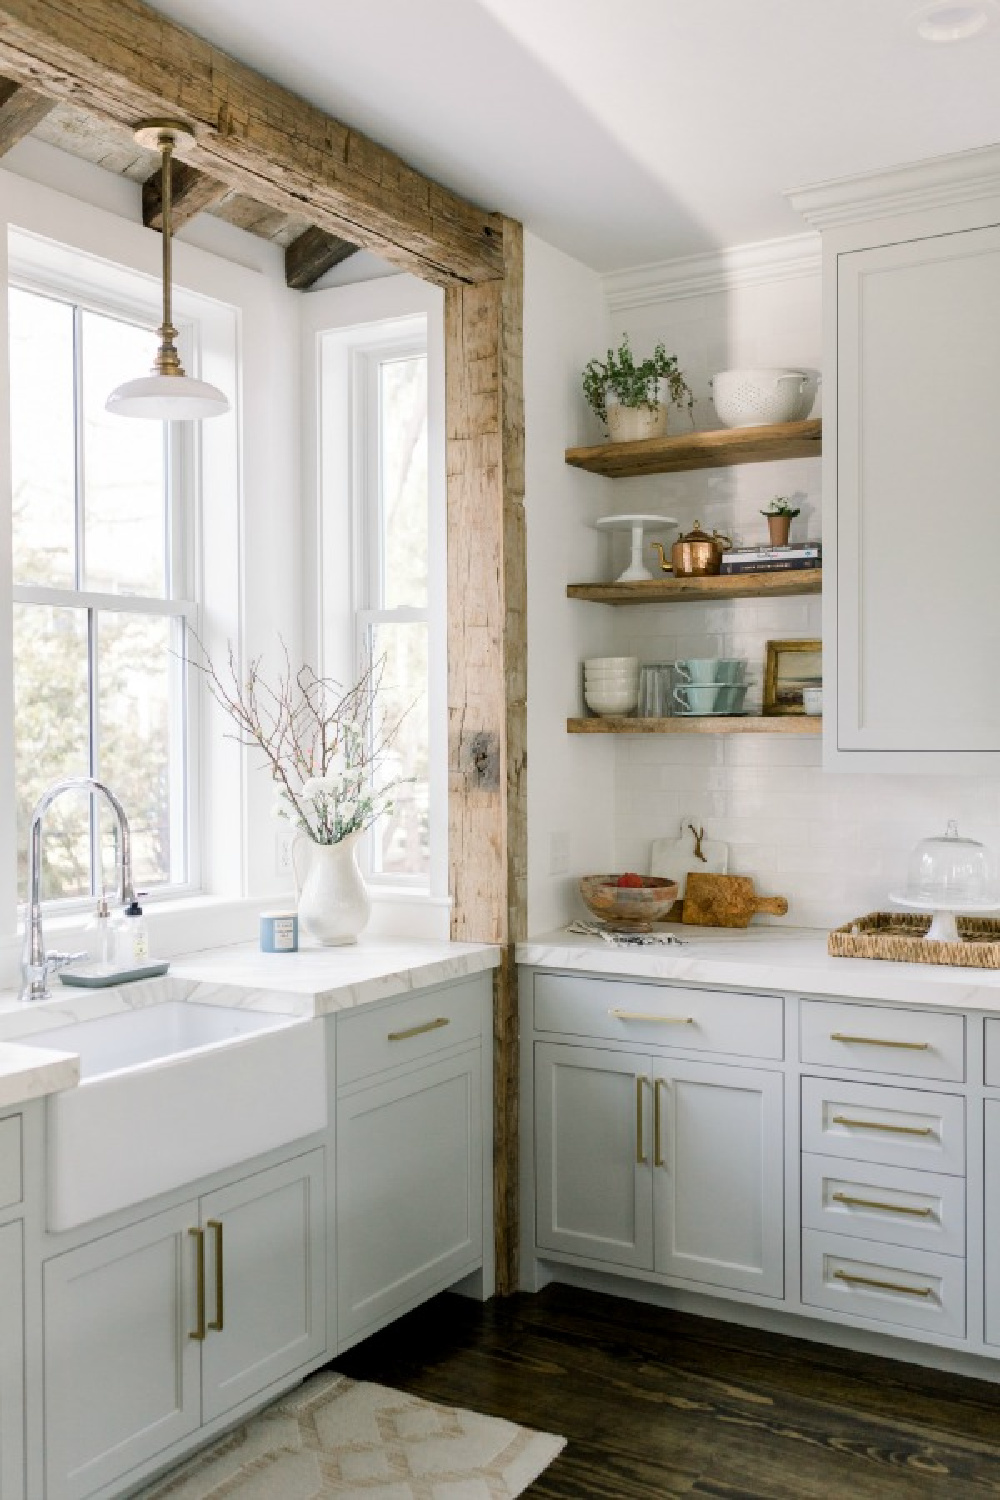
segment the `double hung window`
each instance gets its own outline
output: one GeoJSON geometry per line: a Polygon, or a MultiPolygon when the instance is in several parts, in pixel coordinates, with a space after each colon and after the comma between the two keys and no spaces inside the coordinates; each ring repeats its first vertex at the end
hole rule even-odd
{"type": "MultiPolygon", "coordinates": [[[[132,834],[135,885],[143,889],[185,886],[191,879],[188,830],[190,718],[185,664],[188,632],[196,625],[190,541],[183,523],[191,470],[190,437],[163,423],[125,420],[105,413],[106,394],[123,378],[151,367],[157,341],[153,328],[105,307],[24,284],[9,288],[16,805],[19,889],[25,896],[27,829],[38,795],[59,778],[84,775],[105,780],[125,806],[132,834]]],[[[46,899],[81,897],[114,887],[117,829],[102,798],[66,794],[47,812],[41,892],[46,899]]]]}

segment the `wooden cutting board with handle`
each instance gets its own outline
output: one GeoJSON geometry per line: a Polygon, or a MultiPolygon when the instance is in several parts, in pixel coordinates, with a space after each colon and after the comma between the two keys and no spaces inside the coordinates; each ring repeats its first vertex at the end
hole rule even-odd
{"type": "Polygon", "coordinates": [[[788,912],[788,900],[781,896],[758,896],[751,877],[701,873],[693,871],[688,875],[682,915],[683,923],[720,927],[746,928],[756,912],[782,916],[788,912]]]}
{"type": "Polygon", "coordinates": [[[679,838],[652,840],[650,860],[650,875],[675,879],[678,884],[678,898],[668,916],[668,920],[678,921],[682,920],[682,908],[688,874],[695,871],[703,873],[725,873],[728,868],[728,846],[725,842],[705,838],[702,820],[686,817],[681,820],[679,838]]]}

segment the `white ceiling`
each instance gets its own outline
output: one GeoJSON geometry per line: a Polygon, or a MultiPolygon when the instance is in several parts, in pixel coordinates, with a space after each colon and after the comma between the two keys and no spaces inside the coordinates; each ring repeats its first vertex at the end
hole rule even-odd
{"type": "Polygon", "coordinates": [[[602,272],[797,233],[804,227],[782,198],[782,189],[1000,140],[1000,24],[973,41],[938,47],[919,40],[910,18],[920,0],[361,0],[155,0],[157,9],[389,147],[429,175],[486,207],[510,213],[548,241],[602,272]]]}

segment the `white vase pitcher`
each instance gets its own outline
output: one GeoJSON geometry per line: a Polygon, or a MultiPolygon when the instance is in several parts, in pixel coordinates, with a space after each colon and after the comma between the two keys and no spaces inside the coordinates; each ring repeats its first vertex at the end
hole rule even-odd
{"type": "Polygon", "coordinates": [[[358,830],[336,844],[317,844],[303,834],[298,834],[292,843],[291,856],[298,901],[298,916],[303,929],[321,944],[331,946],[353,943],[367,924],[371,910],[371,901],[363,878],[356,862],[355,850],[362,833],[358,830]]]}

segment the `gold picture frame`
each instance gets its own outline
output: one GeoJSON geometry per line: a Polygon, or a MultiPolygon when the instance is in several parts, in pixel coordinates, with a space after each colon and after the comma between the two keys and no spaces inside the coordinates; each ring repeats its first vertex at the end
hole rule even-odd
{"type": "Polygon", "coordinates": [[[764,716],[784,716],[805,714],[802,693],[805,686],[822,686],[822,641],[810,639],[767,641],[766,648],[762,711],[764,716]]]}

